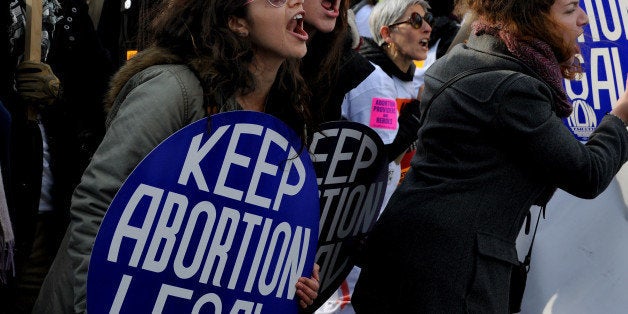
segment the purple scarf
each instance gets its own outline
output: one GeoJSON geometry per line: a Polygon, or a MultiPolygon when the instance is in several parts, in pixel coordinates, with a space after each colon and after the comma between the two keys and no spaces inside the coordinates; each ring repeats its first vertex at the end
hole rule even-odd
{"type": "Polygon", "coordinates": [[[572,113],[573,108],[566,95],[562,82],[563,77],[560,65],[550,46],[545,42],[538,39],[526,40],[522,40],[514,36],[508,32],[495,25],[491,25],[483,21],[479,20],[473,23],[473,31],[475,35],[489,34],[500,39],[505,43],[508,50],[518,59],[529,67],[543,79],[548,84],[552,86],[558,97],[555,107],[556,115],[560,117],[567,117],[572,113]]]}

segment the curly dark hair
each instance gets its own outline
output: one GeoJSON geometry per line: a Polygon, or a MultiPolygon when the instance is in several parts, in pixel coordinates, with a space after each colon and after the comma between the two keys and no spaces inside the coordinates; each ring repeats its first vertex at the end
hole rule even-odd
{"type": "Polygon", "coordinates": [[[489,22],[493,24],[499,23],[506,31],[523,39],[537,38],[549,44],[552,48],[561,66],[561,70],[565,78],[571,79],[575,78],[577,74],[583,72],[578,58],[572,57],[580,52],[579,47],[571,43],[567,43],[563,40],[561,27],[550,16],[550,9],[556,0],[466,0],[469,9],[489,22]]]}
{"type": "MultiPolygon", "coordinates": [[[[254,76],[249,69],[254,57],[254,52],[251,42],[247,38],[239,36],[228,27],[229,16],[245,18],[247,14],[246,0],[163,0],[162,5],[151,26],[152,43],[158,47],[166,48],[183,60],[199,77],[205,93],[205,103],[209,113],[221,112],[228,100],[237,93],[248,94],[256,88],[254,76]]],[[[301,117],[295,116],[305,123],[311,120],[306,103],[309,91],[299,71],[300,61],[296,59],[287,59],[279,70],[274,87],[277,93],[283,96],[281,100],[290,104],[294,112],[301,117]]]]}
{"type": "Polygon", "coordinates": [[[340,68],[348,34],[348,20],[347,13],[349,6],[349,0],[341,0],[339,11],[335,26],[332,32],[328,33],[317,32],[311,35],[308,45],[308,52],[303,59],[301,72],[308,82],[311,90],[316,92],[312,99],[310,107],[317,123],[326,122],[325,112],[334,104],[329,104],[332,88],[338,81],[340,76],[340,68]]]}

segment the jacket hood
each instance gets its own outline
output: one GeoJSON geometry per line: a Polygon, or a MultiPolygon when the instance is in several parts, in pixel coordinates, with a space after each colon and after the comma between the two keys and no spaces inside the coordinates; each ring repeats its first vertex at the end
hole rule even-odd
{"type": "Polygon", "coordinates": [[[105,97],[105,101],[104,106],[105,112],[109,112],[119,93],[125,85],[134,75],[151,66],[161,64],[179,64],[183,63],[181,58],[165,48],[155,47],[151,47],[140,52],[135,56],[127,61],[112,78],[109,85],[109,89],[105,97]]]}
{"type": "Polygon", "coordinates": [[[385,73],[392,77],[396,77],[403,81],[412,81],[414,77],[415,69],[414,63],[412,64],[407,72],[401,71],[393,62],[379,45],[371,38],[363,37],[363,42],[360,48],[360,53],[367,59],[377,65],[381,67],[385,73]]]}

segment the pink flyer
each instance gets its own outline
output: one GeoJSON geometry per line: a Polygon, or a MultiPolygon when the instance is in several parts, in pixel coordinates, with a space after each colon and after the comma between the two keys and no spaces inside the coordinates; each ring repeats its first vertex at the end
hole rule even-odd
{"type": "Polygon", "coordinates": [[[396,106],[396,101],[392,99],[380,98],[373,98],[372,103],[370,122],[370,127],[374,128],[389,129],[393,130],[397,129],[397,118],[398,114],[396,106]]]}

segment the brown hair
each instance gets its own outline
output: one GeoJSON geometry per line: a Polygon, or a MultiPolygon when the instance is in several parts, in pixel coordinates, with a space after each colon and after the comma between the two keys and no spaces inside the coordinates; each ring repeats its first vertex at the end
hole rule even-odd
{"type": "MultiPolygon", "coordinates": [[[[229,16],[242,17],[247,16],[246,0],[162,0],[162,4],[150,28],[152,45],[169,51],[177,56],[195,72],[201,82],[204,91],[205,105],[210,113],[223,111],[225,103],[237,93],[248,94],[256,88],[253,74],[249,70],[254,54],[249,38],[239,36],[228,27],[229,16]]],[[[306,103],[309,91],[299,71],[300,61],[296,59],[287,59],[279,69],[274,87],[286,105],[290,105],[300,121],[308,123],[310,119],[306,103]]]]}
{"type": "Polygon", "coordinates": [[[345,46],[348,35],[348,20],[347,13],[349,6],[349,0],[341,0],[339,8],[339,12],[334,29],[329,33],[323,33],[317,30],[308,43],[308,51],[303,60],[301,72],[309,83],[310,90],[315,92],[312,96],[310,107],[316,119],[316,124],[324,122],[325,111],[333,104],[329,104],[333,87],[339,79],[342,56],[345,50],[345,46]]]}
{"type": "Polygon", "coordinates": [[[561,66],[561,70],[564,77],[572,80],[577,74],[582,72],[579,60],[572,57],[580,52],[578,45],[574,45],[563,40],[561,26],[550,17],[550,9],[556,0],[466,0],[468,8],[473,11],[481,18],[491,24],[496,24],[500,25],[502,29],[524,40],[535,38],[542,40],[551,46],[557,59],[561,66]]]}

